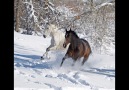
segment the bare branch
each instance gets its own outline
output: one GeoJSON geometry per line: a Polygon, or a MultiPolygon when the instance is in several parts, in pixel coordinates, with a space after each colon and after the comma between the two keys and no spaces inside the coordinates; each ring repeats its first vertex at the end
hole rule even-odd
{"type": "Polygon", "coordinates": [[[83,14],[80,14],[76,16],[72,17],[71,21],[64,27],[61,28],[67,28],[72,25],[73,22],[79,19],[84,16],[89,15],[87,14],[92,14],[92,12],[94,12],[105,6],[110,5],[114,5],[114,2],[112,1],[104,3],[100,4],[102,5],[98,5],[94,8],[92,8],[92,9],[82,13],[83,14]]]}

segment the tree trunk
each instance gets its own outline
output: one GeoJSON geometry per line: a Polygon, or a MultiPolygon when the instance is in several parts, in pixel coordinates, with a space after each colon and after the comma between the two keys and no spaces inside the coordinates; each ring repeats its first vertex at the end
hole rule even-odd
{"type": "Polygon", "coordinates": [[[19,28],[20,22],[20,7],[19,7],[21,3],[21,0],[17,0],[17,4],[16,13],[16,23],[15,30],[16,32],[20,32],[19,28]]]}

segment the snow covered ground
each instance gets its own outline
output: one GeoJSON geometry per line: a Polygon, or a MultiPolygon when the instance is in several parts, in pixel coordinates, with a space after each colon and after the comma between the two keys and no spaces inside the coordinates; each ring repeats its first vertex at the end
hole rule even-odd
{"type": "Polygon", "coordinates": [[[43,54],[50,43],[50,38],[45,38],[37,36],[28,35],[20,34],[14,31],[14,90],[115,90],[115,55],[107,55],[95,53],[93,52],[90,56],[88,60],[84,65],[85,66],[81,66],[81,61],[77,61],[75,65],[76,66],[71,66],[71,65],[73,61],[70,59],[66,59],[63,65],[60,69],[60,64],[62,59],[66,52],[62,51],[53,51],[49,52],[50,59],[45,59],[41,61],[40,58],[42,54],[43,54]]]}

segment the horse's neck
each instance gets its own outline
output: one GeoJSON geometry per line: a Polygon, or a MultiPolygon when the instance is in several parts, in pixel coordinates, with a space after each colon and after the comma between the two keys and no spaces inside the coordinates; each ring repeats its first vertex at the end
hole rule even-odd
{"type": "Polygon", "coordinates": [[[56,31],[53,31],[52,30],[51,35],[56,36],[56,37],[61,35],[62,37],[62,34],[64,38],[65,34],[59,30],[54,30],[56,31]]]}
{"type": "Polygon", "coordinates": [[[57,32],[57,29],[50,29],[51,34],[53,34],[57,32]]]}
{"type": "Polygon", "coordinates": [[[59,28],[54,28],[52,29],[51,27],[50,31],[51,29],[50,34],[50,35],[52,39],[54,42],[55,43],[59,43],[62,37],[62,36],[65,37],[61,34],[64,33],[59,30],[57,29],[59,28]]]}
{"type": "Polygon", "coordinates": [[[72,49],[76,49],[78,45],[79,39],[80,38],[74,37],[71,39],[71,45],[72,49]]]}
{"type": "Polygon", "coordinates": [[[52,33],[51,32],[51,37],[54,38],[54,34],[52,33]]]}
{"type": "Polygon", "coordinates": [[[78,38],[74,36],[73,36],[71,40],[73,43],[77,43],[79,40],[79,38],[78,38]]]}
{"type": "Polygon", "coordinates": [[[57,34],[56,36],[57,32],[55,31],[53,31],[50,33],[53,40],[55,41],[56,37],[57,39],[57,34]]]}

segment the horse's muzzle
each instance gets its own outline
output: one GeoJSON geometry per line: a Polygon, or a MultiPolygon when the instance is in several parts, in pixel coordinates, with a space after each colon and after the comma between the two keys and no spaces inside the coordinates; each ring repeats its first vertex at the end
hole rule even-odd
{"type": "Polygon", "coordinates": [[[63,44],[63,47],[66,48],[66,44],[63,44]]]}
{"type": "Polygon", "coordinates": [[[44,38],[46,38],[46,35],[43,35],[44,38]]]}

